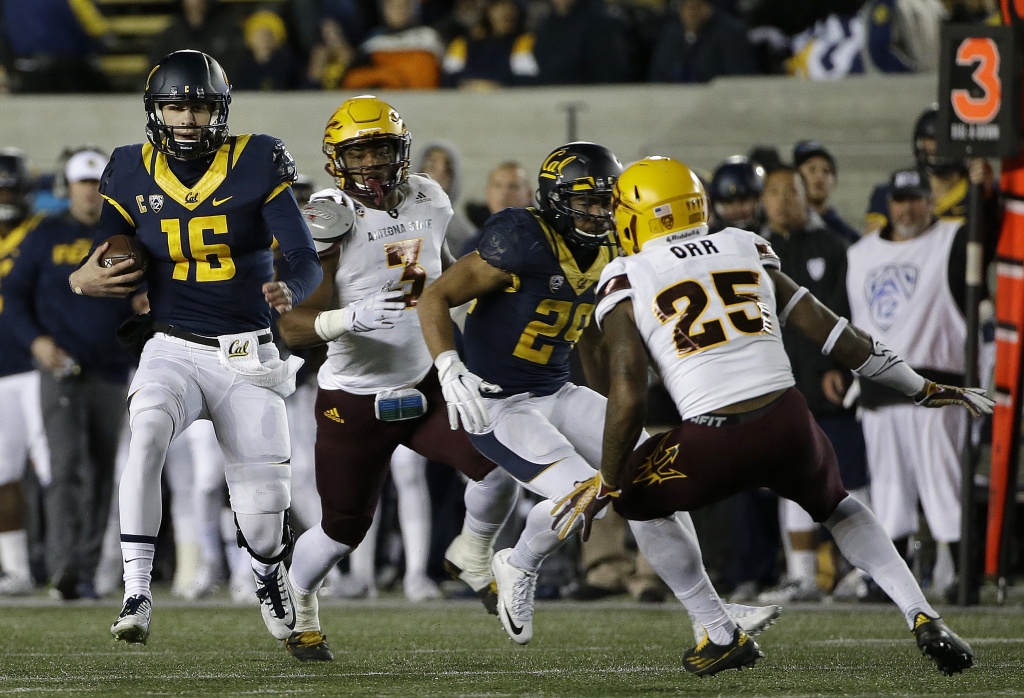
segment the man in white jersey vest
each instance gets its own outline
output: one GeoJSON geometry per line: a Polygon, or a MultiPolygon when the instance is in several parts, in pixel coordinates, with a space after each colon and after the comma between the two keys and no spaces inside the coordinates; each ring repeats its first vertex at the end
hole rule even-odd
{"type": "MultiPolygon", "coordinates": [[[[966,329],[964,313],[967,226],[959,220],[937,219],[928,177],[915,169],[895,171],[890,180],[889,223],[876,234],[868,235],[849,248],[847,284],[852,322],[900,353],[921,375],[938,382],[964,385],[966,329]]],[[[881,386],[863,382],[861,400],[873,508],[886,531],[901,551],[906,550],[907,537],[918,532],[917,504],[919,500],[931,534],[938,544],[950,544],[956,561],[961,519],[960,457],[968,430],[968,416],[959,410],[918,411],[905,396],[881,386]]]]}
{"type": "MultiPolygon", "coordinates": [[[[889,349],[835,315],[779,270],[779,261],[768,241],[733,227],[708,235],[706,195],[698,179],[683,163],[656,156],[632,165],[617,181],[613,202],[617,235],[626,256],[611,262],[602,273],[595,316],[603,328],[610,361],[610,385],[600,473],[569,514],[587,519],[611,502],[627,520],[648,520],[701,507],[745,489],[764,486],[798,503],[829,529],[845,557],[871,574],[902,611],[921,649],[947,674],[963,671],[974,663],[971,648],[941,621],[872,512],[843,489],[833,449],[797,390],[781,338],[781,326],[787,322],[861,377],[874,379],[909,396],[923,406],[963,405],[975,413],[991,412],[992,403],[980,391],[937,384],[921,377],[889,349]],[[684,421],[682,425],[633,449],[643,425],[649,355],[654,361],[684,421]]],[[[691,672],[747,666],[757,659],[742,637],[723,638],[709,627],[707,637],[684,655],[684,667],[691,672]]],[[[685,535],[676,539],[677,549],[642,550],[671,588],[687,588],[697,577],[700,561],[695,539],[685,535]]]]}
{"type": "Polygon", "coordinates": [[[421,332],[416,307],[423,289],[436,280],[451,258],[443,239],[453,212],[448,196],[434,180],[408,172],[411,138],[400,115],[390,105],[370,95],[344,101],[328,121],[322,146],[338,188],[316,192],[304,211],[324,266],[324,280],[310,297],[279,321],[280,332],[289,346],[300,347],[328,343],[327,358],[317,375],[315,474],[323,511],[321,523],[309,529],[297,540],[291,570],[296,606],[295,630],[284,644],[301,661],[329,661],[334,658],[319,625],[316,592],[331,568],[360,544],[371,525],[393,452],[401,444],[428,458],[452,466],[470,478],[465,495],[467,514],[463,529],[446,553],[447,565],[495,612],[497,601],[490,563],[495,536],[514,505],[518,490],[516,482],[474,449],[463,430],[451,431],[444,396],[421,332]]]}

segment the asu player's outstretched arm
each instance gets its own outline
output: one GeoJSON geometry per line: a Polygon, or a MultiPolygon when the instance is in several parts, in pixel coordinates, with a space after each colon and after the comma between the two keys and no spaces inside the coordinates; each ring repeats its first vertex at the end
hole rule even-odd
{"type": "Polygon", "coordinates": [[[971,387],[964,388],[939,384],[925,379],[889,348],[872,338],[862,330],[850,324],[846,318],[838,317],[803,287],[798,287],[790,277],[778,270],[767,269],[775,285],[782,323],[793,327],[821,348],[822,353],[831,356],[861,377],[873,380],[913,398],[917,404],[927,407],[939,407],[952,404],[962,405],[976,416],[991,413],[994,402],[985,395],[983,389],[971,387]]]}

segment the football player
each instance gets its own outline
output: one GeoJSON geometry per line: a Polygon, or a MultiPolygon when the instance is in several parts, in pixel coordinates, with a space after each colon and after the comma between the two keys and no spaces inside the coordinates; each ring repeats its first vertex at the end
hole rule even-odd
{"type": "Polygon", "coordinates": [[[753,231],[757,230],[761,225],[760,199],[765,184],[765,169],[746,156],[736,155],[728,158],[717,166],[713,174],[708,193],[713,207],[712,228],[722,228],[731,226],[753,231]]]}
{"type": "MultiPolygon", "coordinates": [[[[889,349],[832,312],[783,273],[770,243],[752,233],[731,227],[709,235],[704,187],[688,167],[669,158],[653,157],[630,166],[618,180],[613,200],[616,231],[626,256],[610,263],[601,276],[595,317],[604,330],[610,362],[610,389],[600,472],[590,484],[591,501],[579,512],[586,521],[610,501],[627,520],[648,521],[705,506],[748,488],[766,487],[797,503],[828,528],[845,557],[869,573],[900,608],[921,649],[948,675],[969,668],[973,662],[971,647],[948,628],[928,601],[872,511],[843,489],[835,453],[794,384],[791,366],[783,347],[780,328],[787,323],[860,376],[901,391],[923,406],[963,405],[974,414],[990,413],[993,404],[980,389],[951,387],[925,380],[889,349]],[[684,421],[680,427],[635,447],[643,425],[649,357],[654,361],[684,421]]],[[[708,636],[684,655],[684,669],[700,675],[748,665],[756,659],[756,647],[739,631],[707,625],[708,636]]],[[[672,589],[688,589],[699,580],[699,550],[693,537],[677,536],[675,550],[650,547],[651,540],[638,537],[638,545],[672,589]]]]}
{"type": "Polygon", "coordinates": [[[275,636],[287,639],[294,625],[294,610],[283,560],[291,550],[285,514],[290,502],[290,445],[283,397],[293,392],[298,360],[281,361],[270,334],[271,310],[284,314],[316,288],[322,276],[316,252],[290,188],[295,176],[294,162],[280,139],[258,134],[229,135],[230,85],[218,61],[199,51],[185,50],[168,54],[149,74],[144,97],[148,143],[116,148],[100,185],[105,201],[101,217],[101,235],[125,234],[137,240],[149,261],[147,270],[124,273],[133,263],[129,260],[105,268],[99,261],[107,245],[102,243],[68,279],[74,292],[100,296],[122,296],[147,282],[151,313],[123,331],[144,347],[129,393],[130,447],[119,489],[120,518],[125,587],[124,606],[111,628],[114,639],[143,644],[148,637],[152,605],[150,586],[155,543],[161,520],[161,472],[169,443],[196,419],[211,419],[226,458],[226,477],[240,541],[252,555],[257,594],[265,623],[275,636]],[[274,281],[272,242],[275,237],[290,265],[289,277],[274,281]]]}
{"type": "MultiPolygon", "coordinates": [[[[21,482],[29,456],[44,481],[49,479],[49,453],[42,421],[39,388],[39,375],[34,369],[31,353],[18,342],[3,310],[3,301],[0,295],[0,567],[3,571],[0,581],[0,596],[31,594],[33,589],[24,517],[25,505],[21,482]]],[[[44,218],[43,214],[31,215],[31,180],[22,150],[3,147],[0,151],[0,290],[17,257],[19,246],[44,218]]]]}
{"type": "MultiPolygon", "coordinates": [[[[569,382],[569,355],[579,341],[587,381],[601,391],[608,381],[600,370],[600,342],[589,322],[594,309],[594,291],[602,270],[616,256],[610,218],[611,190],[623,167],[607,148],[590,142],[572,142],[552,151],[539,170],[538,208],[508,208],[493,215],[485,224],[477,251],[463,257],[423,294],[419,306],[425,336],[439,374],[453,430],[460,418],[475,447],[543,499],[530,510],[525,530],[514,548],[497,552],[491,562],[498,589],[498,615],[510,639],[523,646],[532,640],[535,586],[541,562],[582,526],[555,527],[554,505],[573,492],[578,483],[593,481],[601,455],[600,426],[604,423],[605,398],[593,390],[569,382]],[[451,308],[476,300],[465,326],[465,362],[460,359],[448,318],[451,308]]],[[[764,628],[778,616],[778,607],[735,607],[754,633],[764,628]]],[[[632,525],[634,536],[659,536],[662,521],[632,525]]],[[[687,591],[697,595],[715,594],[705,576],[705,586],[687,591]]]]}
{"type": "Polygon", "coordinates": [[[317,192],[304,209],[324,264],[324,280],[306,301],[281,318],[278,328],[286,342],[295,348],[327,343],[327,357],[317,376],[315,471],[323,512],[321,523],[306,531],[297,541],[291,568],[299,620],[285,646],[299,660],[325,661],[334,658],[319,625],[316,592],[329,570],[361,543],[371,525],[392,455],[399,445],[455,468],[471,479],[464,494],[467,512],[464,526],[445,554],[447,566],[492,608],[496,605],[489,563],[495,537],[514,504],[519,490],[515,482],[474,449],[463,432],[450,432],[441,387],[423,340],[415,308],[424,290],[434,283],[451,259],[443,240],[453,210],[448,197],[432,179],[409,173],[411,137],[398,111],[374,96],[359,96],[343,102],[328,120],[322,146],[337,187],[317,192]]]}

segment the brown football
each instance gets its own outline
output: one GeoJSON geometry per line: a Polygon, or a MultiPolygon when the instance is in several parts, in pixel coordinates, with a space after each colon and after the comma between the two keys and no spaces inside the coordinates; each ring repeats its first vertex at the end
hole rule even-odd
{"type": "Polygon", "coordinates": [[[105,267],[111,267],[126,260],[132,260],[133,264],[124,271],[125,274],[147,269],[147,257],[145,249],[135,236],[115,235],[108,238],[104,241],[109,247],[101,254],[100,263],[105,267]]]}

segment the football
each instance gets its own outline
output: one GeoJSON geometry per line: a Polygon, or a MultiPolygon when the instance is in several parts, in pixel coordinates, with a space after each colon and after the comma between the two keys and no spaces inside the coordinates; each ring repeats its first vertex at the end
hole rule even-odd
{"type": "Polygon", "coordinates": [[[123,272],[125,274],[147,269],[147,258],[145,250],[141,243],[134,236],[120,235],[114,235],[103,241],[108,244],[108,248],[103,252],[100,258],[101,265],[105,267],[111,267],[126,260],[132,260],[133,264],[123,272]]]}

